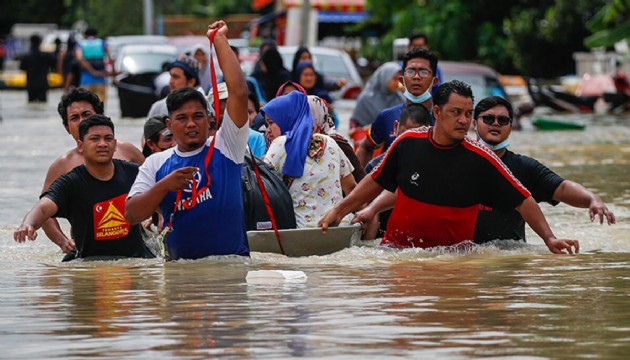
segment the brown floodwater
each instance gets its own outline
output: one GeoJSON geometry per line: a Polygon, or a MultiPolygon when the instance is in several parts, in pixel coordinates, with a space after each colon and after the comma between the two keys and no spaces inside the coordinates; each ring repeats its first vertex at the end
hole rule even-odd
{"type": "MultiPolygon", "coordinates": [[[[538,132],[528,126],[513,135],[511,149],[537,158],[564,177],[579,182],[602,197],[617,216],[618,224],[612,226],[590,223],[587,210],[562,206],[541,205],[556,235],[581,240],[580,256],[553,256],[534,233],[528,230],[528,244],[502,241],[486,246],[471,246],[466,250],[395,250],[369,246],[355,246],[327,256],[295,258],[253,252],[251,258],[226,257],[164,263],[159,260],[88,261],[60,264],[61,251],[41,233],[36,241],[17,245],[11,235],[27,211],[36,203],[48,164],[74,144],[55,111],[60,92],[52,91],[47,106],[26,106],[26,93],[2,91],[0,99],[0,235],[0,359],[104,359],[165,358],[202,359],[218,356],[237,358],[449,358],[519,358],[524,359],[627,358],[630,344],[630,117],[578,117],[587,124],[586,131],[538,132]],[[305,283],[247,284],[247,272],[262,269],[301,270],[309,277],[305,283]]],[[[114,119],[118,138],[138,145],[142,130],[142,119],[119,119],[115,89],[111,90],[107,111],[114,119]]]]}

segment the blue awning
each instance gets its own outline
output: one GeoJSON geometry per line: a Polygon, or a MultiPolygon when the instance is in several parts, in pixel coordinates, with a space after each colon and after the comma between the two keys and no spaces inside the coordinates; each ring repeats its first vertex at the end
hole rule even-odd
{"type": "Polygon", "coordinates": [[[367,12],[345,12],[323,11],[318,11],[318,23],[356,23],[361,21],[365,19],[369,16],[367,12]]]}

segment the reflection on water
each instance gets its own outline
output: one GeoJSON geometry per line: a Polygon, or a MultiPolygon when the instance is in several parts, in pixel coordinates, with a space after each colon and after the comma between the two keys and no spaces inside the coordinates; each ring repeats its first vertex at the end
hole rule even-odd
{"type": "MultiPolygon", "coordinates": [[[[630,125],[625,119],[588,119],[587,132],[544,133],[527,130],[513,135],[512,149],[538,158],[562,175],[579,182],[601,195],[617,215],[617,226],[590,224],[587,211],[562,205],[542,207],[557,236],[581,239],[582,255],[572,257],[552,256],[534,233],[527,234],[531,243],[498,242],[488,246],[469,245],[466,250],[394,250],[368,246],[350,248],[329,256],[300,258],[254,253],[250,259],[228,257],[166,263],[156,260],[133,260],[60,263],[61,253],[42,233],[36,241],[16,245],[11,233],[37,198],[48,163],[73,145],[52,107],[26,108],[21,93],[0,92],[0,109],[4,120],[0,125],[0,255],[0,342],[3,357],[14,359],[157,358],[203,359],[220,355],[234,358],[347,357],[467,358],[488,357],[555,358],[625,358],[630,345],[630,240],[628,223],[630,204],[630,125]],[[248,285],[245,280],[248,271],[262,269],[304,270],[309,280],[303,284],[248,285]]],[[[118,138],[137,144],[141,133],[142,121],[114,117],[118,138]]],[[[108,104],[108,113],[117,114],[114,101],[108,104]]],[[[59,98],[54,91],[49,98],[59,98]]]]}

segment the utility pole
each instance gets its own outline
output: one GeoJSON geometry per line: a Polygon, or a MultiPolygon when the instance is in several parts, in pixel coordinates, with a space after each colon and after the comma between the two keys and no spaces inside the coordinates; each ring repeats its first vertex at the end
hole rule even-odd
{"type": "Polygon", "coordinates": [[[153,0],[143,0],[143,12],[144,30],[144,34],[147,35],[152,35],[154,34],[153,27],[154,10],[153,9],[153,0]]]}
{"type": "Polygon", "coordinates": [[[310,19],[310,12],[311,8],[310,4],[310,0],[302,0],[302,11],[301,15],[302,18],[300,30],[300,45],[305,46],[310,45],[308,44],[309,32],[309,27],[311,22],[310,19]]]}

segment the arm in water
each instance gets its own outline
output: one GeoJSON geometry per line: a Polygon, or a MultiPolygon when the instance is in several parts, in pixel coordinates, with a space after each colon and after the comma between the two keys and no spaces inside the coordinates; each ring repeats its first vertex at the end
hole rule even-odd
{"type": "Polygon", "coordinates": [[[35,240],[37,236],[36,230],[40,228],[42,224],[57,212],[58,208],[54,202],[45,196],[28,212],[22,222],[22,223],[14,233],[14,240],[18,242],[24,242],[27,238],[30,240],[35,240]]]}
{"type": "Polygon", "coordinates": [[[581,184],[568,180],[564,180],[558,187],[554,193],[553,197],[554,199],[575,207],[584,208],[589,208],[590,221],[595,221],[596,217],[599,217],[600,224],[603,224],[605,217],[608,224],[611,225],[616,223],[615,214],[611,211],[610,211],[600,197],[594,194],[585,188],[581,184]]]}
{"type": "Polygon", "coordinates": [[[377,182],[373,180],[371,176],[365,176],[359,183],[339,204],[332,209],[320,220],[318,224],[322,229],[325,234],[329,226],[335,226],[340,223],[344,216],[361,207],[362,205],[375,198],[383,189],[377,182]]]}
{"type": "MultiPolygon", "coordinates": [[[[61,248],[62,252],[65,253],[76,249],[76,245],[73,239],[68,238],[63,232],[57,219],[53,218],[46,219],[41,227],[48,238],[54,243],[61,248]]],[[[49,168],[46,177],[42,190],[42,194],[47,191],[51,184],[64,173],[63,170],[64,169],[58,161],[54,161],[49,168]]]]}
{"type": "Polygon", "coordinates": [[[579,253],[579,243],[577,240],[561,239],[557,239],[550,228],[540,208],[533,198],[530,196],[524,200],[516,209],[528,224],[543,240],[551,252],[557,254],[562,254],[566,252],[569,254],[574,254],[574,248],[575,250],[575,254],[579,253]]]}

